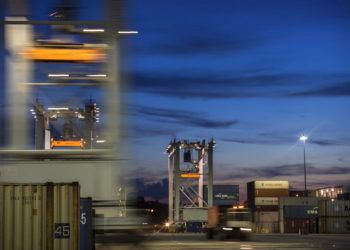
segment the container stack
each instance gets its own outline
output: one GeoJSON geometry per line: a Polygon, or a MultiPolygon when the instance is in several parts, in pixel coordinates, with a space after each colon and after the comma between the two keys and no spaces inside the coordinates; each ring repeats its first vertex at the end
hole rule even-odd
{"type": "Polygon", "coordinates": [[[350,200],[324,200],[318,202],[319,210],[319,229],[320,233],[350,233],[350,200]]]}
{"type": "Polygon", "coordinates": [[[255,231],[261,233],[274,233],[279,232],[279,211],[278,206],[280,197],[289,197],[289,181],[254,181],[247,184],[248,207],[252,210],[253,214],[253,218],[255,225],[255,231]]]}
{"type": "Polygon", "coordinates": [[[79,222],[80,214],[79,210],[80,196],[80,187],[78,183],[56,183],[34,184],[18,184],[2,183],[0,186],[0,249],[29,249],[42,250],[46,249],[55,250],[79,250],[79,222]]]}
{"type": "Polygon", "coordinates": [[[304,234],[309,233],[317,233],[318,231],[317,223],[318,209],[318,202],[321,198],[309,197],[281,197],[279,200],[279,211],[280,233],[302,233],[304,234]]]}

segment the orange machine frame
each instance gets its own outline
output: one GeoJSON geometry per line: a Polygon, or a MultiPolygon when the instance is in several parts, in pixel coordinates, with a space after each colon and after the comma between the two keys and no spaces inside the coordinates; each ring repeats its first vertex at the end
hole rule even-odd
{"type": "Polygon", "coordinates": [[[65,61],[88,62],[92,62],[101,61],[105,59],[105,54],[104,50],[95,48],[64,48],[34,47],[30,47],[20,54],[25,58],[33,60],[44,61],[65,61]]]}
{"type": "Polygon", "coordinates": [[[84,148],[84,142],[83,140],[75,141],[69,140],[65,141],[61,140],[52,140],[51,143],[51,148],[58,147],[77,147],[84,148]]]}
{"type": "Polygon", "coordinates": [[[199,173],[183,173],[179,176],[181,176],[181,178],[186,178],[199,179],[200,175],[199,173]]]}

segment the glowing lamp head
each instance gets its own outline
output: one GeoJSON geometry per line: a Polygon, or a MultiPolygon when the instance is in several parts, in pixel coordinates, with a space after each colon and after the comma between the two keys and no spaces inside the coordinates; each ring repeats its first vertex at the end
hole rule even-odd
{"type": "Polygon", "coordinates": [[[301,141],[305,143],[308,139],[309,138],[305,135],[301,135],[299,139],[301,141]]]}
{"type": "Polygon", "coordinates": [[[169,227],[170,225],[169,221],[168,223],[167,221],[165,224],[166,227],[169,227]]]}

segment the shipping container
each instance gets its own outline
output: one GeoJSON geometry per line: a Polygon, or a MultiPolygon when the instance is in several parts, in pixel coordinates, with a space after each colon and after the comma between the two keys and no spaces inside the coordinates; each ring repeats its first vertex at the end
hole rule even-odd
{"type": "Polygon", "coordinates": [[[335,217],[350,217],[350,201],[348,200],[322,200],[318,202],[319,212],[319,216],[324,217],[332,216],[335,217]]]}
{"type": "Polygon", "coordinates": [[[208,208],[208,227],[215,227],[219,222],[219,207],[215,206],[216,207],[212,207],[208,208]]]}
{"type": "Polygon", "coordinates": [[[287,181],[255,181],[254,184],[254,188],[257,189],[289,189],[289,182],[287,181]]]}
{"type": "Polygon", "coordinates": [[[280,197],[279,200],[279,206],[283,207],[284,206],[318,206],[318,201],[323,199],[324,198],[306,197],[280,197]]]}
{"type": "Polygon", "coordinates": [[[279,233],[279,227],[278,222],[255,222],[255,230],[253,230],[257,233],[279,233]]]}
{"type": "Polygon", "coordinates": [[[279,210],[279,206],[277,205],[257,205],[259,206],[255,206],[253,210],[252,208],[252,211],[259,212],[278,212],[279,210]]]}
{"type": "Polygon", "coordinates": [[[186,232],[199,233],[201,233],[203,230],[203,222],[199,221],[190,221],[186,222],[186,232]]]}
{"type": "MultiPolygon", "coordinates": [[[[238,203],[239,201],[239,185],[213,185],[213,205],[215,206],[228,205],[234,205],[238,203]]],[[[205,185],[203,195],[204,201],[208,202],[208,196],[207,198],[208,192],[207,185],[205,185]]]]}
{"type": "Polygon", "coordinates": [[[262,205],[272,205],[277,206],[278,204],[278,197],[255,197],[255,206],[262,205]]]}
{"type": "Polygon", "coordinates": [[[320,217],[319,220],[319,232],[322,233],[350,233],[350,217],[320,217]]]}
{"type": "Polygon", "coordinates": [[[254,193],[255,197],[287,197],[289,196],[289,192],[288,189],[255,189],[254,193]]]}
{"type": "Polygon", "coordinates": [[[284,229],[280,231],[286,233],[300,233],[304,234],[311,233],[316,233],[318,232],[317,227],[317,219],[315,218],[311,219],[285,219],[283,223],[284,229]]]}
{"type": "Polygon", "coordinates": [[[200,208],[196,207],[194,208],[183,208],[182,213],[183,211],[183,220],[186,221],[207,221],[208,219],[208,209],[206,208],[200,208]]]}
{"type": "Polygon", "coordinates": [[[20,250],[24,249],[43,250],[79,250],[79,210],[80,188],[78,183],[62,183],[56,184],[52,183],[38,184],[6,184],[2,183],[0,186],[0,249],[5,250],[20,250]]]}
{"type": "Polygon", "coordinates": [[[305,219],[314,218],[318,216],[318,208],[314,206],[284,206],[283,213],[283,214],[284,219],[305,219]]]}
{"type": "Polygon", "coordinates": [[[254,212],[254,222],[278,222],[279,219],[278,212],[272,211],[274,212],[254,212]]]}

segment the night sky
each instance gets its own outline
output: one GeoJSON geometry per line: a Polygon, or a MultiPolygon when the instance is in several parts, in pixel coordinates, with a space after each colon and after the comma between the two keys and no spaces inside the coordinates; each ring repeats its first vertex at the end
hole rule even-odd
{"type": "MultiPolygon", "coordinates": [[[[188,0],[165,1],[161,0],[127,0],[125,29],[139,30],[139,34],[122,40],[122,72],[127,75],[130,93],[126,93],[126,104],[128,108],[123,117],[134,127],[131,135],[133,159],[130,163],[137,178],[146,183],[160,181],[167,176],[167,155],[163,153],[168,143],[175,137],[179,139],[198,140],[214,138],[217,143],[214,155],[214,183],[240,184],[244,196],[245,182],[257,179],[289,180],[294,189],[303,189],[303,145],[298,139],[303,132],[309,136],[306,146],[306,157],[309,188],[331,185],[350,184],[350,129],[349,125],[350,89],[350,2],[345,0],[278,1],[188,0]]],[[[97,19],[104,13],[99,1],[81,0],[81,19],[97,19]]],[[[39,0],[40,4],[33,9],[37,17],[45,13],[50,1],[39,0]]]]}

